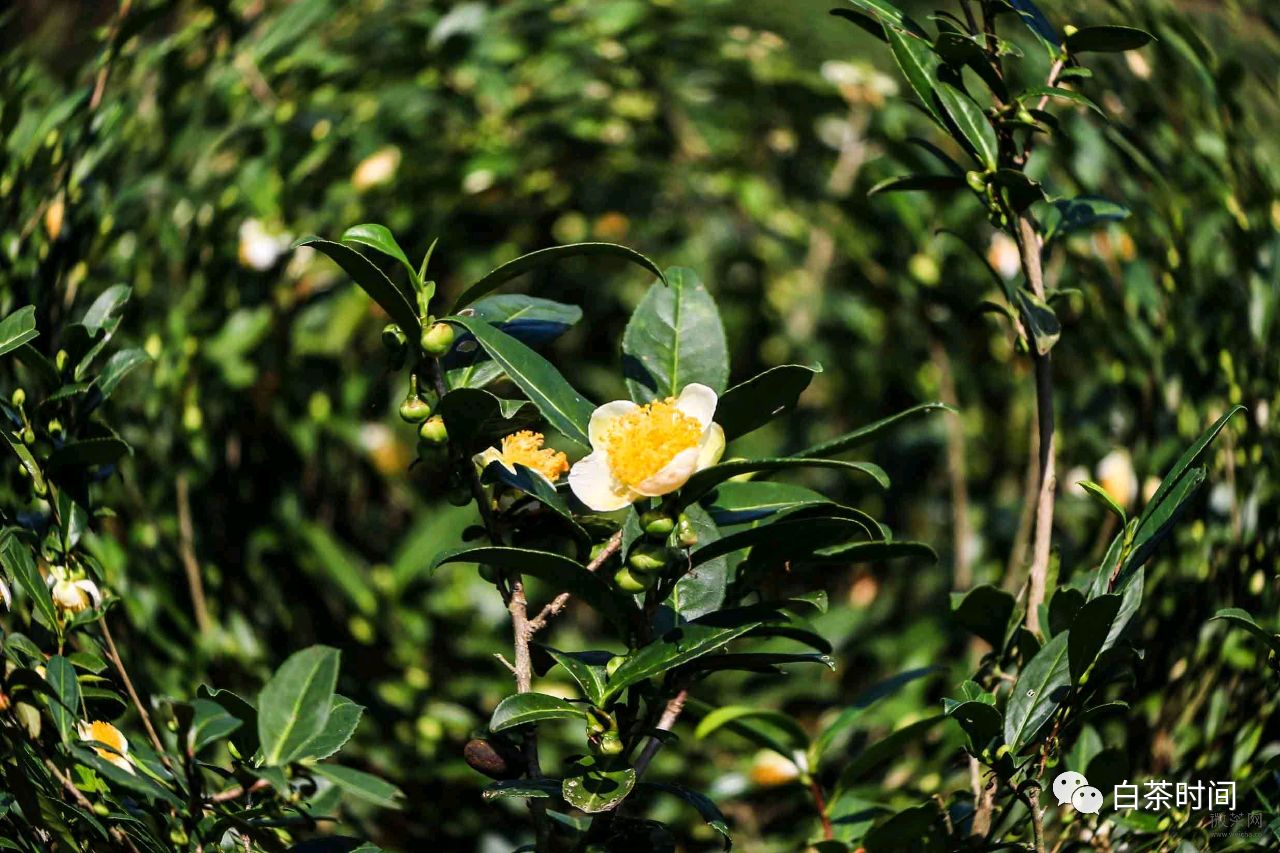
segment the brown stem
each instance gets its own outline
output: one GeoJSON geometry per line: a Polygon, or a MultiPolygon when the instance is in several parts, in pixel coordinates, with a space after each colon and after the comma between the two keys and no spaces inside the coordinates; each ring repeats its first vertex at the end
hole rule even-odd
{"type": "Polygon", "coordinates": [[[816,778],[810,777],[809,782],[809,791],[814,802],[815,807],[821,822],[824,840],[832,840],[834,836],[833,827],[827,811],[825,799],[821,785],[816,778]]]}
{"type": "MultiPolygon", "coordinates": [[[[93,812],[93,805],[75,785],[70,778],[63,774],[51,760],[45,758],[44,763],[51,774],[56,778],[82,809],[88,812],[93,812]]],[[[117,844],[127,848],[134,853],[138,853],[137,849],[130,838],[119,827],[112,827],[108,831],[117,844]]]]}
{"type": "MultiPolygon", "coordinates": [[[[97,74],[89,105],[89,111],[96,111],[101,103],[111,66],[110,56],[109,55],[97,74]]],[[[121,30],[124,19],[128,14],[133,0],[121,0],[117,15],[108,38],[108,52],[113,53],[117,47],[116,43],[121,30]]]]}
{"type": "MultiPolygon", "coordinates": [[[[671,730],[682,712],[686,702],[688,694],[688,689],[681,689],[668,702],[656,727],[660,731],[667,732],[671,730]]],[[[652,735],[646,743],[635,764],[637,779],[643,774],[663,744],[662,739],[652,735]]]]}
{"type": "Polygon", "coordinates": [[[110,630],[106,616],[103,616],[99,623],[107,646],[108,656],[119,674],[130,698],[140,716],[144,728],[153,747],[166,768],[172,771],[172,767],[165,749],[152,722],[150,715],[142,702],[122,661],[110,630]]]}
{"type": "MultiPolygon", "coordinates": [[[[1056,463],[1053,400],[1053,381],[1049,353],[1040,354],[1031,340],[1034,361],[1039,442],[1039,493],[1037,504],[1035,535],[1029,579],[1026,624],[1034,634],[1040,631],[1038,607],[1045,599],[1047,578],[1050,556],[1052,527],[1056,485],[1055,467],[1056,463]]],[[[1042,270],[1040,237],[1030,218],[1025,214],[1018,217],[1018,239],[1024,272],[1034,294],[1042,301],[1046,297],[1042,270]]]]}
{"type": "Polygon", "coordinates": [[[210,624],[201,570],[195,553],[194,540],[194,531],[191,512],[188,477],[185,472],[178,475],[175,484],[180,552],[191,597],[194,614],[199,632],[204,636],[209,632],[210,624]]]}
{"type": "Polygon", "coordinates": [[[990,833],[995,804],[996,780],[994,774],[985,783],[982,781],[980,765],[976,758],[970,756],[970,775],[975,798],[975,810],[970,832],[971,836],[985,837],[990,833]]]}
{"type": "Polygon", "coordinates": [[[1022,786],[1019,792],[1032,814],[1032,824],[1036,853],[1045,853],[1043,820],[1044,812],[1039,800],[1040,787],[1036,782],[1022,786]]]}
{"type": "Polygon", "coordinates": [[[264,779],[259,779],[249,785],[238,787],[209,796],[208,800],[213,803],[224,803],[237,799],[245,794],[254,792],[263,788],[270,784],[264,779]]]}
{"type": "Polygon", "coordinates": [[[1035,508],[1038,491],[1038,474],[1039,442],[1038,421],[1033,409],[1030,421],[1029,453],[1031,461],[1027,466],[1025,475],[1019,520],[1005,572],[1004,589],[1011,592],[1023,583],[1022,570],[1027,561],[1031,535],[1035,516],[1035,508]]]}

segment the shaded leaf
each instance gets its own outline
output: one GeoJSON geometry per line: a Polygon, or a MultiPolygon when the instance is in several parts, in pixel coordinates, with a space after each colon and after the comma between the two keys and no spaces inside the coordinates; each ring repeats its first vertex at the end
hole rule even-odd
{"type": "Polygon", "coordinates": [[[727,442],[764,426],[775,417],[794,408],[800,396],[809,385],[815,375],[821,372],[821,366],[783,365],[768,370],[730,388],[719,398],[714,419],[723,429],[727,442]]]}
{"type": "Polygon", "coordinates": [[[640,266],[663,279],[663,273],[655,264],[642,254],[626,247],[614,244],[593,242],[562,245],[535,251],[517,258],[498,267],[470,286],[460,295],[449,313],[456,313],[503,284],[529,271],[567,257],[608,255],[622,258],[640,266]]]}
{"type": "Polygon", "coordinates": [[[402,329],[415,342],[422,331],[415,305],[381,270],[359,252],[344,244],[311,236],[295,241],[293,248],[311,246],[323,253],[340,266],[402,329]]]}
{"type": "Polygon", "coordinates": [[[552,719],[586,719],[588,715],[584,708],[557,697],[531,692],[510,695],[500,703],[493,713],[489,725],[490,731],[497,732],[523,725],[531,724],[552,719]]]}

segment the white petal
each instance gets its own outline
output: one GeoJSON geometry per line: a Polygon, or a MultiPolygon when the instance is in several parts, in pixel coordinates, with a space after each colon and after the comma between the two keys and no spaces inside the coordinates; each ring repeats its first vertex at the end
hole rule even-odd
{"type": "Polygon", "coordinates": [[[3,580],[0,580],[0,596],[3,600],[4,605],[6,609],[11,608],[12,600],[10,590],[3,580]]]}
{"type": "Polygon", "coordinates": [[[619,400],[604,404],[595,409],[589,421],[588,434],[590,443],[593,449],[597,449],[603,430],[609,426],[613,421],[639,408],[637,404],[631,401],[619,400]]]}
{"type": "Polygon", "coordinates": [[[571,490],[580,501],[594,511],[607,512],[623,508],[634,502],[640,496],[615,478],[609,466],[606,455],[601,450],[590,454],[573,465],[569,473],[568,480],[571,490]]]}
{"type": "Polygon", "coordinates": [[[706,432],[700,444],[696,470],[700,471],[718,463],[723,455],[726,444],[723,428],[718,424],[712,423],[710,427],[706,432]]]}
{"type": "Polygon", "coordinates": [[[697,420],[705,430],[712,422],[718,401],[718,397],[715,391],[706,385],[695,383],[691,383],[682,390],[675,404],[677,409],[684,414],[697,420]]]}
{"type": "Polygon", "coordinates": [[[472,457],[474,463],[479,466],[482,472],[493,462],[498,462],[514,474],[514,468],[507,463],[500,450],[495,447],[490,447],[472,457]]]}
{"type": "Polygon", "coordinates": [[[87,593],[92,600],[95,607],[99,606],[102,602],[102,596],[99,589],[94,582],[87,579],[75,581],[74,585],[79,589],[87,593]]]}
{"type": "Polygon", "coordinates": [[[692,447],[680,452],[660,470],[636,486],[635,490],[644,496],[655,497],[667,494],[683,486],[696,469],[699,458],[699,447],[692,447]]]}

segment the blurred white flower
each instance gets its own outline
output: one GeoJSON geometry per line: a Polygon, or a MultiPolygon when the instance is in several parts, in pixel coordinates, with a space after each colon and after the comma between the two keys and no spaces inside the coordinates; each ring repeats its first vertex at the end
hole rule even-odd
{"type": "Polygon", "coordinates": [[[388,182],[394,177],[401,160],[401,153],[398,147],[388,146],[383,148],[361,161],[357,166],[352,175],[352,183],[357,191],[362,192],[388,182]]]}
{"type": "Polygon", "coordinates": [[[1126,449],[1118,448],[1105,455],[1097,467],[1097,481],[1103,488],[1121,507],[1128,508],[1131,504],[1138,491],[1138,483],[1130,455],[1126,449]]]}
{"type": "Polygon", "coordinates": [[[262,222],[254,217],[243,222],[239,229],[239,260],[243,266],[261,272],[270,269],[289,247],[293,237],[286,233],[275,234],[268,232],[262,222]]]}
{"type": "Polygon", "coordinates": [[[1089,470],[1083,466],[1075,466],[1066,473],[1065,491],[1073,497],[1082,498],[1086,497],[1087,493],[1085,489],[1079,485],[1083,481],[1091,480],[1089,470]]]}
{"type": "Polygon", "coordinates": [[[1021,259],[1017,243],[1004,232],[998,231],[993,234],[987,253],[987,258],[992,267],[1006,280],[1011,280],[1019,275],[1021,268],[1021,259]]]}

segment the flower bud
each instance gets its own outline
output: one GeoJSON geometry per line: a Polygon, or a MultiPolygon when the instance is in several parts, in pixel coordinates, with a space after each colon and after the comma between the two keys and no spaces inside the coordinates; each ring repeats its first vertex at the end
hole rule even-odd
{"type": "Polygon", "coordinates": [[[681,547],[688,548],[695,547],[698,543],[698,534],[692,523],[687,516],[682,514],[677,522],[676,531],[676,538],[681,547]]]}
{"type": "Polygon", "coordinates": [[[411,391],[402,402],[399,407],[399,415],[405,422],[413,424],[421,423],[431,416],[432,408],[430,403],[418,394],[411,391]]]}
{"type": "Polygon", "coordinates": [[[432,357],[440,357],[446,354],[454,343],[455,333],[451,324],[438,322],[433,324],[424,330],[421,336],[420,343],[422,349],[425,354],[432,357]]]}
{"type": "Polygon", "coordinates": [[[667,560],[666,550],[664,546],[647,543],[640,543],[633,548],[628,557],[628,565],[632,571],[647,574],[661,571],[666,566],[667,560]]]}
{"type": "Polygon", "coordinates": [[[651,510],[640,516],[640,525],[646,534],[654,538],[661,539],[669,535],[674,528],[675,522],[670,516],[660,510],[651,510]]]}
{"type": "Polygon", "coordinates": [[[19,408],[23,406],[26,400],[26,391],[20,387],[15,389],[11,397],[11,403],[15,406],[19,408]]]}
{"type": "Polygon", "coordinates": [[[598,755],[611,756],[620,754],[623,750],[624,746],[620,737],[616,732],[607,732],[598,738],[589,740],[589,744],[593,753],[598,755]]]}
{"type": "Polygon", "coordinates": [[[23,430],[21,438],[23,444],[30,446],[35,442],[36,436],[33,428],[28,425],[23,430]]]}
{"type": "Polygon", "coordinates": [[[974,170],[966,173],[965,178],[970,188],[979,193],[984,192],[986,187],[986,177],[984,173],[974,170]]]}
{"type": "Polygon", "coordinates": [[[657,582],[656,574],[640,573],[634,573],[624,566],[614,574],[613,579],[615,586],[624,593],[636,594],[645,592],[657,582]]]}
{"type": "Polygon", "coordinates": [[[437,446],[444,445],[448,440],[448,434],[443,418],[436,414],[423,422],[419,430],[419,438],[428,445],[437,446]]]}

